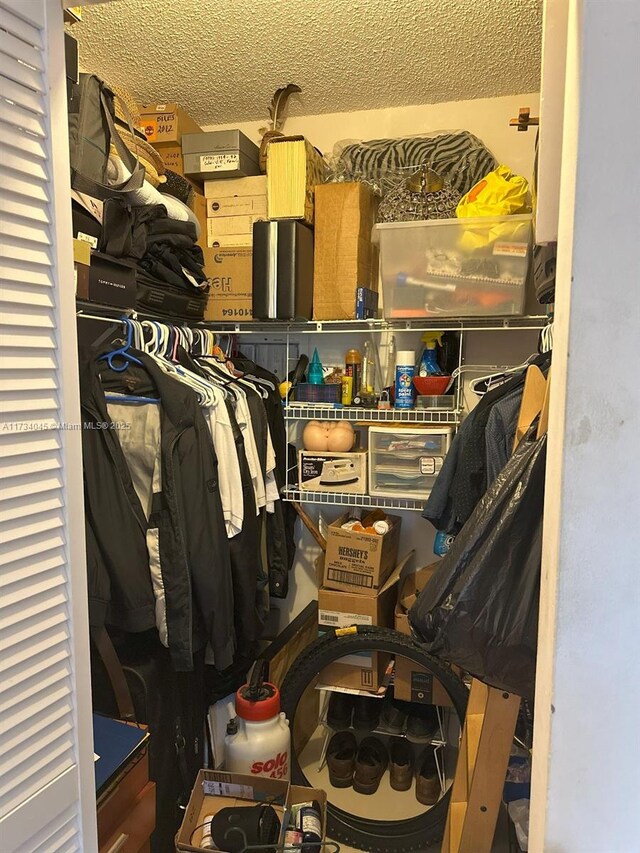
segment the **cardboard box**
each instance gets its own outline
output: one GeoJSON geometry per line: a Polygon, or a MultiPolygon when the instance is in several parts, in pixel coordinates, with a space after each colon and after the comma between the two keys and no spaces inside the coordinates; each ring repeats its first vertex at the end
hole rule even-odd
{"type": "Polygon", "coordinates": [[[352,494],[366,494],[367,480],[367,453],[354,451],[350,452],[329,452],[323,453],[300,450],[298,454],[298,481],[300,489],[309,491],[326,492],[336,492],[352,494]]]}
{"type": "Polygon", "coordinates": [[[212,849],[200,847],[204,833],[204,817],[216,814],[224,808],[233,807],[251,807],[259,803],[267,803],[274,808],[281,823],[281,828],[278,848],[282,845],[292,806],[300,803],[317,801],[320,806],[323,838],[326,831],[327,794],[324,790],[290,784],[284,780],[210,770],[199,770],[176,840],[176,850],[197,853],[212,849]]]}
{"type": "Polygon", "coordinates": [[[216,241],[222,238],[230,236],[253,236],[253,223],[261,220],[261,217],[252,215],[234,215],[215,218],[207,218],[207,242],[209,246],[213,246],[216,241]]]}
{"type": "Polygon", "coordinates": [[[254,216],[259,218],[266,219],[267,213],[267,205],[266,196],[260,195],[254,196],[241,196],[219,197],[206,199],[206,208],[207,216],[215,218],[240,216],[247,215],[254,216]]]}
{"type": "Polygon", "coordinates": [[[236,234],[224,235],[216,237],[207,248],[210,251],[214,249],[234,249],[241,248],[252,249],[253,245],[253,233],[249,234],[236,234]]]}
{"type": "Polygon", "coordinates": [[[204,251],[205,267],[210,283],[210,291],[204,319],[208,321],[213,320],[252,320],[252,248],[236,247],[227,249],[215,249],[209,248],[204,251]]]}
{"type": "Polygon", "coordinates": [[[176,102],[171,103],[151,104],[142,107],[140,111],[141,115],[141,128],[150,144],[159,147],[168,144],[174,147],[181,142],[183,134],[188,133],[201,132],[201,127],[176,102]]]}
{"type": "Polygon", "coordinates": [[[351,592],[356,591],[365,596],[375,597],[396,565],[400,538],[401,517],[386,515],[391,529],[382,536],[355,532],[341,528],[343,523],[351,516],[346,512],[328,526],[324,585],[328,588],[351,592]]]}
{"type": "Polygon", "coordinates": [[[238,129],[184,134],[182,141],[185,175],[200,180],[207,180],[214,176],[231,178],[260,175],[259,158],[259,148],[244,134],[238,129]]]}
{"type": "MultiPolygon", "coordinates": [[[[451,700],[439,681],[423,668],[402,657],[396,657],[394,669],[394,694],[396,699],[424,704],[435,704],[445,706],[452,706],[451,700]]],[[[411,635],[407,611],[415,602],[419,594],[433,576],[439,564],[435,563],[406,575],[401,581],[398,587],[398,598],[395,608],[395,629],[405,635],[411,635]]]]}
{"type": "Polygon", "coordinates": [[[373,652],[361,652],[345,656],[339,660],[324,667],[320,674],[320,680],[322,684],[347,690],[356,690],[377,691],[383,683],[387,669],[392,658],[390,654],[372,651],[373,652]]]}
{"type": "Polygon", "coordinates": [[[204,194],[207,199],[226,198],[236,196],[240,197],[247,196],[262,196],[266,197],[267,191],[267,180],[266,175],[260,175],[237,178],[210,180],[204,181],[204,194]]]}
{"type": "Polygon", "coordinates": [[[376,220],[377,199],[372,190],[362,182],[321,184],[315,188],[315,248],[314,271],[314,319],[326,319],[347,320],[356,318],[356,293],[358,287],[365,287],[377,292],[378,286],[377,247],[372,246],[371,233],[376,220]]]}

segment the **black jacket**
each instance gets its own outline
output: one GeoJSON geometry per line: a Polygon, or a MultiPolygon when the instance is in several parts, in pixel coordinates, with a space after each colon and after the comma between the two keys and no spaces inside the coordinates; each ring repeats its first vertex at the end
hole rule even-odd
{"type": "MultiPolygon", "coordinates": [[[[91,624],[106,624],[128,631],[143,631],[166,624],[166,637],[174,667],[179,670],[190,670],[193,652],[210,641],[218,669],[231,665],[235,649],[233,592],[229,551],[218,485],[217,460],[209,432],[194,391],[164,373],[148,355],[135,352],[143,366],[130,365],[124,373],[113,372],[104,361],[96,361],[91,353],[84,353],[81,362],[81,400],[84,420],[83,447],[91,624]],[[160,398],[161,448],[161,491],[154,492],[148,521],[135,490],[127,462],[107,409],[104,391],[160,398]],[[151,566],[157,550],[160,564],[151,566]]],[[[131,405],[131,418],[136,417],[136,405],[131,405]]]]}

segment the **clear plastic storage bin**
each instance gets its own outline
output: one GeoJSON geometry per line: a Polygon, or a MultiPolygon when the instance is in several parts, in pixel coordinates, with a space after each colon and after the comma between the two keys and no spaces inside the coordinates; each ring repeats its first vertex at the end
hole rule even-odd
{"type": "Polygon", "coordinates": [[[383,295],[383,312],[386,319],[448,316],[505,315],[523,314],[525,287],[531,256],[532,217],[528,215],[388,223],[374,225],[374,241],[379,242],[383,295]]]}
{"type": "Polygon", "coordinates": [[[396,498],[405,497],[419,499],[428,497],[450,445],[452,433],[451,427],[405,429],[390,427],[369,427],[369,492],[371,496],[396,498]]]}

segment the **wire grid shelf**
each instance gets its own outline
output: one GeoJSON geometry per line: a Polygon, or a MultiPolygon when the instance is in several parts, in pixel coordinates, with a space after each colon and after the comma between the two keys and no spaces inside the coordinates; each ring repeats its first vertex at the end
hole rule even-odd
{"type": "Polygon", "coordinates": [[[460,422],[461,416],[460,410],[448,409],[414,409],[410,410],[390,409],[378,409],[354,407],[335,408],[309,405],[298,406],[293,403],[284,408],[286,420],[314,420],[318,419],[332,421],[342,420],[355,421],[436,424],[456,424],[460,422]]]}
{"type": "Polygon", "coordinates": [[[283,500],[301,503],[325,504],[339,506],[370,508],[376,508],[396,510],[423,511],[425,499],[416,500],[408,498],[390,498],[374,497],[369,495],[328,492],[320,492],[291,489],[286,489],[283,495],[283,500]]]}

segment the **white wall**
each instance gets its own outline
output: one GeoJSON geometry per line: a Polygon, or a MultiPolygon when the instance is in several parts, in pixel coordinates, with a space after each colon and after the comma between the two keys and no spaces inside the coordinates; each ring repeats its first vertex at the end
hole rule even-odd
{"type": "Polygon", "coordinates": [[[535,853],[630,853],[639,849],[640,764],[638,746],[640,595],[640,449],[640,388],[634,368],[640,337],[640,261],[638,253],[640,174],[638,163],[639,114],[627,107],[640,101],[637,47],[640,35],[640,3],[572,0],[570,14],[561,192],[556,311],[545,509],[529,851],[535,853]],[[594,178],[604,159],[611,164],[604,189],[594,178]],[[596,356],[597,341],[608,343],[605,357],[596,356]]]}
{"type": "MultiPolygon", "coordinates": [[[[533,115],[537,115],[539,104],[539,93],[520,95],[383,109],[293,117],[287,119],[284,131],[289,134],[305,134],[312,143],[326,154],[331,152],[335,143],[342,140],[355,139],[367,140],[376,138],[397,137],[431,131],[465,129],[477,135],[499,160],[527,178],[532,175],[535,131],[521,132],[509,127],[509,119],[518,115],[519,106],[530,106],[533,115]]],[[[266,124],[266,120],[209,126],[205,130],[238,128],[258,144],[260,137],[259,129],[266,124]]]]}

